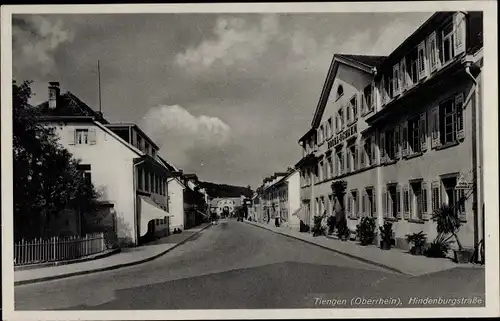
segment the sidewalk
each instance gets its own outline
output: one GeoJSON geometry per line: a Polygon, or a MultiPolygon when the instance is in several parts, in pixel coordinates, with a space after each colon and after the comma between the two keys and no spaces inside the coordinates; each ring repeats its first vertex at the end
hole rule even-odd
{"type": "Polygon", "coordinates": [[[34,269],[19,270],[14,272],[15,281],[14,286],[18,285],[27,284],[51,280],[92,273],[116,269],[129,266],[135,265],[153,260],[161,256],[192,238],[205,229],[211,226],[211,224],[206,223],[194,228],[185,230],[180,234],[174,234],[139,247],[122,249],[120,253],[112,255],[107,257],[85,262],[34,269]]]}
{"type": "Polygon", "coordinates": [[[382,250],[375,246],[362,246],[353,241],[341,241],[332,237],[326,236],[313,237],[311,233],[304,233],[285,227],[276,227],[271,224],[266,224],[244,221],[248,224],[263,228],[273,232],[319,246],[358,260],[385,268],[396,272],[413,276],[417,276],[452,269],[457,267],[478,268],[483,268],[482,266],[471,264],[458,264],[448,259],[436,258],[430,258],[423,256],[415,256],[408,253],[407,251],[396,248],[389,250],[382,250]]]}

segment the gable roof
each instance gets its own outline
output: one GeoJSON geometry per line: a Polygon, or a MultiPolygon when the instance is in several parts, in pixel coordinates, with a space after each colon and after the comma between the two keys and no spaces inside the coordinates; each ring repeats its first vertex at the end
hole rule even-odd
{"type": "Polygon", "coordinates": [[[56,117],[59,116],[89,116],[93,117],[101,123],[104,124],[108,124],[108,120],[104,119],[101,113],[95,111],[73,94],[69,91],[60,95],[57,100],[56,108],[54,109],[49,108],[48,100],[36,106],[36,107],[40,113],[44,116],[56,117]]]}
{"type": "Polygon", "coordinates": [[[352,67],[367,73],[373,73],[375,67],[383,61],[387,57],[381,56],[355,55],[340,54],[334,54],[327,75],[314,115],[311,125],[312,129],[318,127],[331,91],[338,69],[339,65],[342,64],[352,67]]]}

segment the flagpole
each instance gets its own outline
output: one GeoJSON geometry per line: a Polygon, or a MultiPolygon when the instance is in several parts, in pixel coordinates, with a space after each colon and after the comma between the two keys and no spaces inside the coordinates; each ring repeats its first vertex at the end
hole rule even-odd
{"type": "Polygon", "coordinates": [[[99,108],[99,112],[103,113],[102,112],[101,97],[101,89],[100,72],[100,64],[99,59],[97,63],[98,75],[98,90],[99,108]]]}

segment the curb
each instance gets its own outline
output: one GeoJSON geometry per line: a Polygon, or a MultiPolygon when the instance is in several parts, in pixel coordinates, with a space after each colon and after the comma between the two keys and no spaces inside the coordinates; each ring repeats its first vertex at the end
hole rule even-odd
{"type": "Polygon", "coordinates": [[[14,271],[22,271],[41,268],[66,265],[94,260],[104,258],[120,252],[122,251],[119,247],[115,249],[111,249],[93,256],[76,259],[72,260],[55,262],[49,262],[37,264],[26,265],[22,266],[14,267],[14,271]]]}
{"type": "Polygon", "coordinates": [[[14,286],[30,284],[48,281],[89,274],[118,269],[135,265],[137,265],[151,261],[169,252],[175,248],[183,244],[193,237],[201,232],[211,226],[211,224],[207,225],[195,233],[178,243],[166,250],[153,256],[137,261],[121,264],[111,266],[97,269],[75,272],[61,275],[53,276],[49,276],[36,279],[17,281],[14,282],[14,286]]]}
{"type": "Polygon", "coordinates": [[[328,247],[324,246],[320,244],[291,235],[287,234],[277,231],[272,230],[266,227],[251,223],[245,222],[247,224],[264,229],[268,231],[301,241],[310,244],[323,248],[353,259],[376,266],[401,274],[412,276],[414,275],[407,273],[393,267],[380,263],[376,262],[348,253],[344,252],[328,247]]]}

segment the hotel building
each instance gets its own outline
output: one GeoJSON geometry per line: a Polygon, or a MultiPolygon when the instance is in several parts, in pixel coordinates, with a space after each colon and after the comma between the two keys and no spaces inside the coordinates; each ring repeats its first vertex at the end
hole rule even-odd
{"type": "Polygon", "coordinates": [[[344,201],[349,228],[354,231],[362,216],[376,217],[379,226],[386,221],[393,222],[394,238],[398,247],[407,248],[405,234],[423,231],[431,242],[437,235],[436,224],[432,218],[433,211],[445,202],[455,207],[463,224],[458,235],[463,246],[471,249],[483,238],[482,181],[481,111],[482,53],[482,14],[474,12],[442,12],[434,14],[388,56],[334,55],[310,128],[299,141],[303,151],[303,158],[295,165],[301,171],[301,209],[298,217],[306,224],[312,225],[313,216],[324,213],[335,214],[331,184],[337,180],[344,180],[348,183],[344,201]]]}

